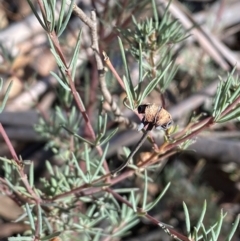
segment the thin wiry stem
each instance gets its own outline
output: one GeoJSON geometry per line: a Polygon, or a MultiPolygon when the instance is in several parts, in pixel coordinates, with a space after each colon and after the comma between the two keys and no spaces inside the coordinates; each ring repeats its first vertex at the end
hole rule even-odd
{"type": "Polygon", "coordinates": [[[22,181],[23,182],[25,187],[28,192],[32,197],[35,201],[36,203],[40,203],[41,202],[41,198],[38,196],[30,185],[28,181],[27,175],[24,172],[23,165],[22,161],[20,161],[11,143],[11,142],[8,137],[1,123],[0,124],[0,133],[1,133],[4,140],[6,144],[7,145],[10,152],[16,165],[20,176],[22,181]]]}
{"type": "MultiPolygon", "coordinates": [[[[143,216],[148,219],[154,224],[159,226],[169,235],[173,238],[177,240],[190,241],[187,237],[179,233],[173,229],[171,228],[167,228],[164,224],[153,217],[146,212],[141,208],[137,207],[137,212],[141,214],[143,216]]],[[[120,195],[112,190],[111,188],[106,188],[105,190],[109,193],[116,199],[123,203],[132,209],[133,209],[133,205],[128,201],[120,195]]]]}
{"type": "MultiPolygon", "coordinates": [[[[62,51],[57,37],[55,31],[52,31],[52,32],[48,34],[52,41],[56,51],[61,59],[65,67],[65,73],[67,77],[70,88],[77,106],[81,113],[85,121],[87,128],[92,139],[94,140],[96,139],[96,135],[93,128],[88,116],[85,110],[81,97],[78,93],[75,86],[74,82],[72,78],[71,72],[68,67],[66,59],[62,51]]],[[[90,19],[81,11],[77,13],[81,12],[81,16],[84,18],[82,20],[86,22],[87,24],[93,28],[96,24],[95,22],[90,19]]],[[[103,152],[101,147],[100,146],[96,146],[96,148],[100,156],[102,156],[103,152]]],[[[105,169],[108,173],[109,170],[106,162],[105,160],[103,164],[105,169]]],[[[77,6],[75,4],[73,7],[74,11],[75,11],[79,10],[77,6]]]]}
{"type": "Polygon", "coordinates": [[[79,7],[74,5],[73,12],[76,13],[79,18],[89,27],[91,32],[92,48],[94,51],[97,67],[99,75],[99,80],[100,88],[104,98],[109,105],[110,105],[115,117],[114,121],[121,123],[123,123],[132,129],[137,129],[137,125],[129,120],[128,118],[123,117],[122,113],[115,101],[113,100],[112,96],[107,87],[105,77],[105,72],[103,63],[99,49],[98,39],[97,24],[96,13],[95,11],[91,11],[91,18],[88,17],[79,7]]]}
{"type": "Polygon", "coordinates": [[[122,88],[124,91],[125,89],[124,83],[120,76],[119,76],[117,72],[113,66],[109,58],[105,52],[103,52],[104,60],[107,66],[111,71],[115,77],[122,88]]]}

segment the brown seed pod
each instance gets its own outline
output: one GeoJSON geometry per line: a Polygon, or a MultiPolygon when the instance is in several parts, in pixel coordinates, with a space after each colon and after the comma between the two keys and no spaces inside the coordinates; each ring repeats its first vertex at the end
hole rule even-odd
{"type": "Polygon", "coordinates": [[[169,112],[165,110],[162,106],[155,104],[143,104],[145,105],[140,105],[138,108],[138,113],[143,114],[144,114],[144,116],[142,120],[142,123],[140,127],[140,130],[145,126],[149,124],[150,124],[156,127],[156,129],[165,130],[167,130],[172,124],[172,118],[169,112]]]}

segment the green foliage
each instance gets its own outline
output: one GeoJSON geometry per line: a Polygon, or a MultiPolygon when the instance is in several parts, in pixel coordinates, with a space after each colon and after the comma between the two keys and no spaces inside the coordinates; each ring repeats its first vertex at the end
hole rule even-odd
{"type": "Polygon", "coordinates": [[[14,60],[15,59],[13,54],[12,51],[9,51],[13,48],[9,48],[8,46],[8,48],[2,43],[0,43],[0,51],[2,56],[5,61],[9,62],[13,62],[14,60]]]}
{"type": "MultiPolygon", "coordinates": [[[[4,97],[1,104],[0,109],[0,114],[4,109],[6,104],[9,96],[9,93],[11,89],[13,82],[11,81],[8,86],[5,93],[3,95],[4,97]]],[[[3,80],[4,79],[0,78],[0,90],[2,90],[3,86],[3,80]]]]}
{"type": "MultiPolygon", "coordinates": [[[[189,238],[197,241],[199,240],[210,241],[208,240],[216,241],[218,240],[223,223],[223,219],[227,216],[226,215],[225,213],[224,215],[222,210],[221,212],[218,219],[210,228],[206,228],[203,223],[204,217],[206,213],[207,207],[206,201],[204,201],[204,203],[201,214],[198,221],[196,226],[195,226],[193,231],[192,234],[190,229],[191,225],[188,209],[185,203],[183,203],[184,211],[186,219],[186,225],[189,238]]],[[[227,239],[230,237],[232,237],[232,233],[235,232],[240,220],[240,215],[238,215],[234,223],[227,239]]]]}
{"type": "MultiPolygon", "coordinates": [[[[169,3],[167,8],[166,8],[161,20],[159,18],[154,0],[152,2],[153,5],[154,17],[149,19],[146,19],[140,23],[132,16],[133,25],[134,29],[120,30],[126,40],[128,41],[130,49],[132,55],[138,60],[141,55],[139,48],[141,45],[141,49],[144,54],[145,58],[150,58],[150,54],[153,52],[157,53],[161,53],[162,49],[166,48],[168,45],[177,43],[183,41],[186,37],[181,25],[177,20],[173,20],[170,15],[168,11],[169,3]]],[[[162,54],[162,56],[166,56],[162,54]]]]}
{"type": "Polygon", "coordinates": [[[59,38],[65,29],[69,21],[72,12],[74,1],[69,1],[72,3],[68,7],[67,0],[65,0],[61,1],[60,12],[56,15],[56,7],[57,2],[56,0],[48,1],[44,1],[43,4],[45,12],[44,15],[42,11],[43,20],[42,20],[37,11],[31,0],[27,0],[29,5],[31,8],[34,14],[45,31],[50,33],[51,32],[55,29],[57,35],[59,38]],[[59,16],[57,20],[55,15],[59,16]]]}
{"type": "MultiPolygon", "coordinates": [[[[49,120],[47,121],[40,117],[39,124],[35,125],[35,129],[44,139],[48,140],[48,143],[46,147],[47,147],[55,151],[60,149],[62,153],[63,152],[69,149],[69,144],[61,141],[62,139],[69,140],[70,138],[70,134],[69,130],[72,132],[77,133],[79,126],[81,122],[80,116],[75,107],[71,108],[70,113],[67,114],[63,112],[61,108],[57,106],[54,113],[50,116],[49,120]]],[[[75,143],[78,144],[78,142],[75,143]]]]}
{"type": "MultiPolygon", "coordinates": [[[[154,152],[150,161],[130,166],[130,170],[121,178],[112,178],[106,158],[110,139],[117,134],[118,128],[108,130],[109,119],[114,110],[110,110],[111,114],[107,114],[103,104],[106,99],[102,89],[102,95],[96,93],[97,107],[100,111],[95,111],[91,120],[88,116],[82,96],[76,91],[75,82],[78,68],[77,63],[81,45],[81,32],[79,32],[75,46],[72,50],[70,56],[66,58],[57,39],[65,30],[72,12],[74,1],[68,5],[66,0],[61,1],[60,10],[56,18],[56,1],[42,1],[41,17],[32,2],[28,0],[29,5],[48,36],[51,50],[59,69],[51,73],[59,83],[58,97],[60,102],[46,120],[41,118],[35,128],[36,132],[46,140],[46,147],[53,151],[54,157],[61,163],[55,166],[50,159],[46,161],[47,176],[41,178],[39,183],[35,179],[33,162],[19,160],[13,154],[13,159],[0,157],[4,164],[5,178],[4,184],[10,191],[23,198],[22,206],[25,212],[16,221],[23,221],[29,225],[29,229],[20,236],[12,237],[8,240],[47,240],[60,235],[65,240],[99,240],[121,238],[130,233],[133,227],[140,222],[140,218],[147,218],[153,224],[161,228],[174,239],[195,240],[214,241],[218,240],[225,215],[222,210],[217,221],[206,224],[207,207],[206,200],[194,227],[191,222],[193,210],[188,208],[185,202],[194,206],[192,199],[198,200],[211,192],[206,188],[193,191],[193,184],[186,185],[186,180],[174,179],[179,177],[179,171],[173,170],[169,171],[167,185],[162,187],[151,199],[150,186],[156,181],[151,177],[153,166],[152,160],[163,160],[169,157],[170,150],[174,155],[180,149],[184,149],[194,142],[193,138],[202,130],[214,124],[231,120],[239,116],[239,100],[240,86],[233,73],[229,74],[226,81],[220,81],[214,104],[212,115],[203,123],[199,117],[191,121],[183,133],[177,131],[177,127],[173,127],[174,139],[166,139],[159,149],[154,152]],[[185,200],[183,207],[188,238],[166,226],[150,215],[162,200],[170,192],[177,194],[179,198],[185,200]],[[133,187],[126,182],[126,187],[120,188],[112,187],[118,182],[134,175],[135,173],[143,185],[139,188],[133,187]]],[[[129,52],[126,52],[122,39],[118,39],[125,72],[123,80],[127,97],[123,102],[129,109],[133,110],[139,105],[155,90],[163,94],[169,86],[178,70],[173,55],[173,45],[185,39],[185,34],[179,22],[172,19],[168,11],[168,5],[160,21],[154,0],[152,0],[153,18],[148,18],[139,23],[133,15],[133,27],[120,31],[124,39],[129,45],[129,52]],[[128,53],[132,55],[139,65],[139,74],[138,83],[134,84],[131,77],[128,59],[128,53]]],[[[230,241],[239,224],[239,215],[225,240],[230,241]]],[[[4,108],[10,89],[11,83],[5,94],[3,103],[0,111],[4,108]]],[[[98,69],[100,78],[103,71],[98,69]]],[[[125,149],[125,153],[129,155],[129,150],[125,149]]],[[[97,51],[96,56],[101,55],[97,51]]]]}
{"type": "Polygon", "coordinates": [[[127,64],[123,45],[121,40],[119,37],[119,43],[123,59],[123,63],[125,68],[126,77],[123,77],[128,99],[129,105],[125,101],[125,105],[132,110],[142,103],[145,98],[155,89],[158,88],[162,94],[164,93],[173,79],[178,69],[174,62],[173,53],[172,49],[175,44],[182,41],[186,38],[185,34],[180,24],[177,20],[172,20],[168,11],[168,6],[163,15],[161,20],[159,20],[155,3],[156,2],[152,1],[153,6],[154,18],[146,19],[140,23],[132,16],[133,25],[133,29],[118,29],[124,38],[129,44],[129,50],[132,55],[139,63],[139,76],[138,83],[135,87],[133,86],[129,70],[127,64]]]}
{"type": "Polygon", "coordinates": [[[218,123],[222,123],[228,121],[238,118],[240,115],[240,107],[239,103],[240,87],[239,78],[234,76],[234,73],[235,69],[233,69],[232,73],[228,75],[227,79],[228,80],[224,81],[220,78],[216,95],[214,101],[213,113],[214,121],[218,123]]]}

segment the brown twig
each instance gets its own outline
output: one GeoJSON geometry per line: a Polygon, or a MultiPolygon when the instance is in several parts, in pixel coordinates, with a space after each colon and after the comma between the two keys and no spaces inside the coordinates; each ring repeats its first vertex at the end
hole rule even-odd
{"type": "Polygon", "coordinates": [[[105,63],[107,66],[111,71],[115,77],[122,88],[124,91],[125,89],[124,83],[123,81],[120,76],[119,76],[117,72],[113,66],[109,58],[106,53],[107,52],[103,52],[104,59],[105,63]]]}
{"type": "Polygon", "coordinates": [[[36,203],[40,203],[41,202],[41,198],[37,195],[30,185],[28,181],[27,176],[24,172],[23,167],[23,162],[19,160],[15,151],[1,123],[0,124],[0,132],[4,140],[7,145],[10,152],[17,167],[17,169],[21,178],[22,182],[23,182],[25,187],[28,192],[32,197],[35,201],[36,203]]]}
{"type": "MultiPolygon", "coordinates": [[[[167,234],[176,240],[189,241],[190,241],[187,237],[179,233],[173,229],[172,228],[168,228],[161,222],[156,219],[150,215],[144,210],[142,208],[136,207],[136,212],[148,219],[154,224],[158,226],[164,230],[167,234]]],[[[114,197],[114,198],[132,209],[134,209],[133,205],[128,201],[120,195],[109,188],[104,189],[114,197]]]]}
{"type": "Polygon", "coordinates": [[[103,62],[100,54],[99,51],[98,39],[97,24],[96,14],[95,11],[91,11],[91,19],[79,8],[75,5],[74,6],[73,10],[75,14],[76,13],[79,18],[89,27],[91,32],[92,48],[94,51],[97,67],[99,75],[99,82],[102,93],[106,102],[110,105],[113,112],[115,116],[115,121],[120,123],[124,123],[126,125],[130,128],[137,128],[137,125],[129,120],[128,118],[123,117],[121,112],[118,106],[114,100],[113,99],[107,87],[105,79],[105,74],[103,62]]]}

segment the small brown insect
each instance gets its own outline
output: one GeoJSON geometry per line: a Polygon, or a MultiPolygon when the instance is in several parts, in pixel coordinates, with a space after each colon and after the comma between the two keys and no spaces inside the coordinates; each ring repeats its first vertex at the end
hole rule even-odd
{"type": "Polygon", "coordinates": [[[148,135],[148,131],[151,131],[155,125],[156,129],[164,130],[166,131],[172,124],[172,118],[170,114],[162,107],[158,105],[154,104],[143,104],[145,105],[140,105],[138,108],[138,113],[140,114],[144,114],[144,116],[142,120],[142,122],[138,129],[139,130],[143,129],[147,124],[148,126],[146,130],[146,131],[133,150],[129,155],[125,161],[117,168],[111,172],[112,176],[114,176],[119,172],[125,168],[134,155],[144,142],[146,139],[148,135]]]}
{"type": "Polygon", "coordinates": [[[167,130],[172,124],[173,123],[172,118],[169,112],[166,111],[163,107],[156,104],[143,104],[138,107],[138,113],[140,114],[144,114],[141,125],[139,126],[139,130],[143,129],[145,126],[149,124],[156,127],[156,129],[161,130],[167,130]]]}

